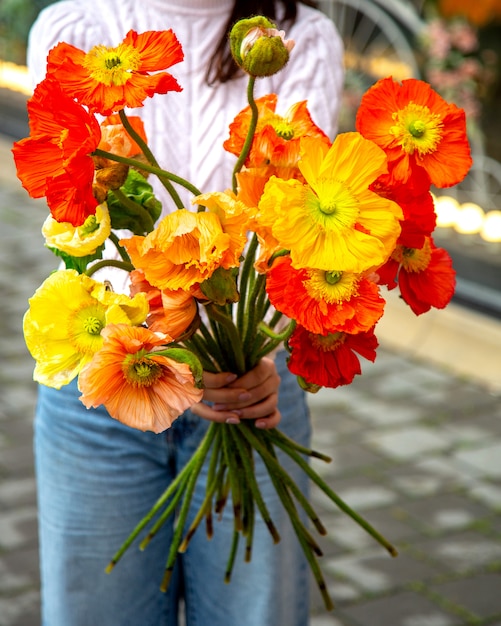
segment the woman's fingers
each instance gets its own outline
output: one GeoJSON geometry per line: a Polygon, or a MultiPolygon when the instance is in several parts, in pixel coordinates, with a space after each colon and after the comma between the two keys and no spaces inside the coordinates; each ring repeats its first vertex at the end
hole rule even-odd
{"type": "Polygon", "coordinates": [[[276,404],[272,400],[269,404],[265,402],[262,406],[258,406],[247,409],[233,411],[229,410],[214,410],[211,406],[201,402],[190,408],[192,412],[202,418],[207,420],[221,423],[236,424],[245,419],[256,419],[255,423],[256,427],[265,429],[277,427],[281,419],[281,415],[277,408],[267,413],[268,408],[276,404]]]}
{"type": "Polygon", "coordinates": [[[254,368],[239,378],[229,373],[204,373],[204,401],[192,407],[192,411],[202,418],[217,422],[236,423],[243,419],[256,419],[256,426],[263,428],[273,428],[279,423],[281,416],[278,410],[278,389],[281,382],[274,363],[271,359],[264,358],[254,368]]]}

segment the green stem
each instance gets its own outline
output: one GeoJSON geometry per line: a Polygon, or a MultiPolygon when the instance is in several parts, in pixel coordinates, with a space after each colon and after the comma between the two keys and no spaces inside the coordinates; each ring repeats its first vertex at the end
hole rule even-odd
{"type": "Polygon", "coordinates": [[[256,129],[258,118],[258,111],[253,94],[255,82],[255,77],[250,75],[247,90],[247,97],[251,112],[251,118],[246,138],[240,155],[235,165],[232,180],[233,193],[237,193],[237,180],[236,176],[240,171],[244,164],[250,150],[256,129]]]}
{"type": "Polygon", "coordinates": [[[165,568],[164,577],[161,584],[161,590],[166,592],[177,556],[190,506],[193,493],[198,477],[208,452],[214,440],[215,434],[216,423],[211,423],[200,445],[194,454],[195,462],[191,468],[189,478],[185,489],[183,501],[177,519],[165,568]]]}
{"type": "Polygon", "coordinates": [[[252,461],[252,455],[247,444],[247,439],[242,434],[240,427],[230,430],[234,442],[237,448],[244,467],[246,481],[250,488],[253,498],[270,533],[273,538],[274,543],[278,543],[281,540],[279,534],[272,520],[258,485],[252,461]]]}
{"type": "Polygon", "coordinates": [[[238,531],[235,530],[233,533],[232,546],[231,544],[230,552],[226,568],[225,576],[224,581],[225,583],[229,584],[231,580],[231,576],[236,556],[237,552],[240,535],[238,531]]]}
{"type": "Polygon", "coordinates": [[[329,463],[333,460],[329,456],[301,445],[286,435],[281,431],[275,428],[266,431],[270,440],[276,443],[281,442],[285,445],[289,446],[293,449],[302,454],[313,458],[317,458],[326,462],[329,463]]]}
{"type": "Polygon", "coordinates": [[[243,353],[247,355],[252,354],[252,349],[257,331],[258,319],[260,322],[260,319],[256,304],[260,291],[264,289],[264,285],[266,278],[264,275],[259,275],[256,279],[249,297],[246,309],[247,324],[246,331],[243,341],[243,353]]]}
{"type": "Polygon", "coordinates": [[[391,556],[395,557],[398,553],[394,546],[387,541],[374,527],[357,513],[334,492],[298,453],[294,450],[277,440],[275,444],[279,447],[298,464],[318,487],[345,513],[350,517],[389,552],[391,556]]]}
{"type": "Polygon", "coordinates": [[[221,428],[217,428],[212,447],[212,452],[207,476],[206,491],[204,499],[187,532],[184,539],[179,548],[179,552],[185,552],[191,540],[204,516],[210,511],[212,499],[214,493],[218,485],[218,481],[221,477],[219,473],[216,473],[216,469],[220,451],[221,428]]]}
{"type": "MultiPolygon", "coordinates": [[[[154,155],[147,144],[139,134],[135,130],[130,123],[123,108],[119,112],[120,119],[124,127],[133,140],[138,144],[150,164],[156,167],[160,167],[154,155]]],[[[165,175],[158,175],[159,179],[172,198],[178,209],[183,208],[183,204],[179,196],[179,195],[170,181],[165,175]]]]}
{"type": "Polygon", "coordinates": [[[171,497],[181,483],[183,482],[185,474],[189,473],[191,467],[195,462],[195,454],[183,469],[169,485],[150,510],[140,521],[115,554],[105,570],[109,573],[127,550],[142,530],[171,497]]]}
{"type": "MultiPolygon", "coordinates": [[[[99,156],[118,162],[126,164],[137,169],[149,172],[155,175],[160,179],[165,178],[182,186],[195,195],[200,195],[201,191],[188,181],[172,173],[150,164],[141,162],[136,159],[125,157],[108,152],[98,148],[93,151],[92,155],[99,156]]],[[[182,201],[179,205],[176,203],[177,208],[184,208],[182,201]]]]}
{"type": "Polygon", "coordinates": [[[92,276],[96,272],[101,269],[105,267],[115,267],[121,269],[125,271],[130,272],[135,268],[131,263],[123,261],[112,259],[106,259],[108,260],[103,260],[96,263],[87,268],[86,272],[85,272],[87,276],[92,276]]]}
{"type": "Polygon", "coordinates": [[[239,286],[239,294],[240,298],[238,303],[237,312],[237,327],[241,337],[244,335],[244,325],[246,320],[245,315],[246,301],[249,284],[249,278],[254,266],[256,252],[258,245],[258,239],[256,234],[254,233],[248,247],[245,259],[241,271],[239,286]]]}
{"type": "Polygon", "coordinates": [[[230,484],[233,506],[235,531],[239,532],[243,529],[242,520],[242,499],[241,484],[239,480],[239,470],[236,458],[231,449],[231,437],[228,431],[229,426],[223,423],[221,426],[223,430],[223,451],[228,469],[230,484]]]}
{"type": "Polygon", "coordinates": [[[320,534],[325,535],[326,531],[317,514],[303,493],[285,469],[281,465],[275,455],[271,453],[272,448],[268,443],[268,447],[262,440],[263,437],[269,438],[261,433],[256,432],[252,427],[246,427],[243,431],[251,445],[261,456],[268,469],[269,473],[275,476],[287,490],[290,490],[307,515],[311,520],[320,534]]]}
{"type": "Polygon", "coordinates": [[[230,342],[231,350],[234,357],[237,371],[233,372],[242,376],[246,371],[246,366],[244,353],[242,349],[242,342],[236,326],[231,318],[218,310],[214,305],[211,304],[206,306],[207,311],[210,318],[220,324],[228,335],[230,342]]]}
{"type": "Polygon", "coordinates": [[[123,261],[127,263],[131,263],[130,257],[124,247],[120,245],[118,236],[112,231],[109,236],[109,239],[112,241],[116,248],[123,261]]]}

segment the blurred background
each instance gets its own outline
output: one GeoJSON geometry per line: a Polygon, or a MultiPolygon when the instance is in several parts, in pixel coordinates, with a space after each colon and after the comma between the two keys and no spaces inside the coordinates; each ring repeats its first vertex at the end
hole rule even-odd
{"type": "MultiPolygon", "coordinates": [[[[344,40],[346,77],[340,131],[353,130],[358,100],[369,86],[384,76],[424,78],[445,98],[466,110],[474,164],[466,180],[452,189],[434,190],[438,224],[433,238],[451,254],[457,274],[457,290],[450,307],[417,317],[392,291],[384,295],[388,306],[376,332],[381,345],[375,364],[363,364],[363,374],[348,387],[322,391],[311,399],[316,447],[335,459],[323,473],[330,485],[399,546],[400,558],[389,561],[350,521],[328,508],[320,493],[312,497],[330,534],[324,543],[328,586],[339,609],[327,616],[315,591],[311,626],[501,626],[501,288],[501,0],[319,0],[318,6],[334,20],[344,40]]],[[[57,263],[43,245],[40,227],[47,214],[43,202],[30,200],[17,179],[10,151],[12,142],[28,135],[26,103],[31,91],[25,65],[27,36],[32,22],[50,0],[0,0],[0,355],[0,626],[35,626],[40,623],[35,490],[31,444],[36,389],[31,379],[33,363],[24,346],[21,323],[28,299],[57,263]]]]}

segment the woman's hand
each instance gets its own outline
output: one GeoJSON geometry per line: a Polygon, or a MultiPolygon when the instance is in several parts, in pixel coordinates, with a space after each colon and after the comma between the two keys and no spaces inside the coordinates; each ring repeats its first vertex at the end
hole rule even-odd
{"type": "Polygon", "coordinates": [[[280,381],[280,377],[277,372],[274,361],[268,358],[263,358],[254,368],[238,379],[235,374],[223,373],[204,373],[204,396],[202,401],[191,408],[192,412],[201,417],[212,421],[236,424],[243,419],[256,419],[255,425],[259,428],[275,428],[282,418],[278,409],[278,392],[280,381]]]}

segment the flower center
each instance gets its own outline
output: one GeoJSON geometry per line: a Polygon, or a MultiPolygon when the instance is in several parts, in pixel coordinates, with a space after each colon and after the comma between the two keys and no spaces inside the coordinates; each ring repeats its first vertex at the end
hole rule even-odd
{"type": "Polygon", "coordinates": [[[308,270],[308,277],[304,284],[305,289],[310,297],[318,301],[322,300],[330,304],[339,303],[349,300],[358,293],[357,287],[359,281],[357,275],[351,273],[345,272],[314,270],[308,270]]]}
{"type": "Polygon", "coordinates": [[[106,324],[104,307],[97,304],[86,302],[69,318],[69,328],[66,335],[71,339],[76,349],[79,353],[93,355],[102,345],[102,338],[100,334],[102,329],[106,324]]]}
{"type": "Polygon", "coordinates": [[[294,130],[292,126],[285,118],[278,117],[272,121],[271,125],[279,137],[287,141],[291,140],[294,136],[294,130]]]}
{"type": "Polygon", "coordinates": [[[405,271],[418,273],[426,269],[430,263],[431,257],[431,247],[429,239],[426,239],[424,246],[420,249],[414,248],[407,248],[399,245],[391,256],[400,263],[402,267],[405,271]]]}
{"type": "Polygon", "coordinates": [[[91,335],[99,335],[103,327],[102,322],[98,318],[91,315],[91,316],[87,317],[83,322],[83,327],[85,331],[91,335]]]}
{"type": "Polygon", "coordinates": [[[396,141],[403,149],[407,153],[412,154],[417,150],[420,156],[435,151],[442,137],[443,127],[443,123],[439,114],[433,113],[428,107],[410,102],[407,106],[393,113],[392,117],[394,124],[390,129],[390,133],[394,136],[396,141]]]}
{"type": "Polygon", "coordinates": [[[122,86],[129,80],[133,72],[138,70],[140,63],[140,54],[132,45],[123,43],[115,48],[111,48],[101,45],[95,46],[85,55],[84,62],[84,66],[89,72],[92,78],[98,82],[108,86],[122,86]]]}
{"type": "Polygon", "coordinates": [[[128,383],[137,387],[150,387],[162,376],[162,367],[145,355],[131,354],[124,361],[122,369],[128,383]]]}
{"type": "Polygon", "coordinates": [[[310,333],[310,339],[313,347],[318,350],[324,352],[331,352],[336,350],[340,345],[344,343],[346,338],[346,334],[342,332],[336,332],[334,333],[330,333],[324,336],[310,333]]]}
{"type": "Polygon", "coordinates": [[[83,225],[78,228],[78,231],[81,238],[84,238],[99,229],[99,224],[95,215],[88,216],[83,225]]]}
{"type": "Polygon", "coordinates": [[[320,223],[325,230],[352,228],[356,222],[359,214],[359,205],[357,200],[351,192],[349,187],[345,183],[335,180],[330,180],[325,185],[320,181],[318,188],[318,196],[311,194],[307,202],[311,202],[311,207],[316,215],[316,221],[320,223]]]}

